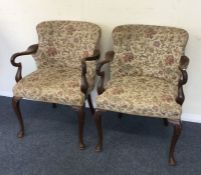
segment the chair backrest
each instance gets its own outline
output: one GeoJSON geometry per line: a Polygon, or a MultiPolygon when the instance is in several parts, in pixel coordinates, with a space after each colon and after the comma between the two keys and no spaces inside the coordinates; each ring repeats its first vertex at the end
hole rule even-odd
{"type": "Polygon", "coordinates": [[[100,37],[101,31],[100,27],[95,24],[87,22],[73,21],[44,21],[46,22],[39,23],[36,28],[38,33],[39,47],[37,53],[33,55],[36,62],[38,68],[51,67],[65,68],[66,67],[80,68],[80,60],[87,56],[92,56],[96,48],[97,49],[100,37]]]}
{"type": "Polygon", "coordinates": [[[114,59],[111,65],[112,72],[112,76],[149,76],[163,79],[172,83],[177,84],[181,74],[178,68],[180,59],[183,54],[184,56],[184,50],[188,40],[188,34],[185,30],[177,28],[171,27],[160,26],[142,25],[124,25],[118,26],[113,30],[113,47],[115,54],[114,59]]]}

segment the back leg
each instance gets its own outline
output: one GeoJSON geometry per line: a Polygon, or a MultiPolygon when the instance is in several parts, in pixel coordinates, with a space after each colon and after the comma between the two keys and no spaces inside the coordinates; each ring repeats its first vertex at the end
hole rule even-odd
{"type": "Polygon", "coordinates": [[[118,113],[118,117],[120,120],[123,116],[123,114],[122,113],[118,113]]]}
{"type": "Polygon", "coordinates": [[[55,108],[57,107],[57,104],[56,103],[52,103],[52,107],[55,108]]]}
{"type": "Polygon", "coordinates": [[[95,111],[93,105],[90,93],[87,97],[87,100],[92,114],[94,114],[95,111]]]}
{"type": "Polygon", "coordinates": [[[167,126],[168,126],[168,120],[165,118],[163,118],[164,125],[167,126]]]}

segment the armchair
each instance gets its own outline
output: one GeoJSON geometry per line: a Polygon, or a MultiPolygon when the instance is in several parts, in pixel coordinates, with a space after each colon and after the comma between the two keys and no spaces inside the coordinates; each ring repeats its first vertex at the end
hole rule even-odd
{"type": "Polygon", "coordinates": [[[17,83],[13,88],[13,97],[12,101],[13,107],[19,121],[20,129],[17,135],[21,139],[24,135],[24,125],[20,109],[20,99],[25,98],[36,101],[40,101],[52,103],[54,108],[58,104],[69,105],[78,110],[79,116],[79,139],[80,149],[84,149],[85,146],[83,140],[84,118],[85,99],[88,100],[91,111],[95,112],[91,101],[90,92],[93,88],[94,84],[95,75],[94,71],[95,67],[95,61],[99,59],[99,51],[97,50],[99,42],[101,29],[100,27],[92,23],[87,22],[69,21],[46,21],[37,25],[37,30],[39,43],[31,46],[24,52],[14,54],[11,58],[11,64],[18,68],[15,78],[17,83]],[[24,55],[32,55],[36,62],[37,66],[37,70],[22,78],[22,67],[21,63],[16,62],[16,57],[24,55]],[[90,62],[93,62],[93,66],[90,62]]]}
{"type": "Polygon", "coordinates": [[[174,157],[174,152],[176,143],[180,135],[182,126],[181,123],[181,106],[184,101],[184,95],[182,86],[187,82],[187,74],[186,70],[189,63],[189,59],[184,54],[185,47],[188,39],[188,33],[182,29],[171,27],[144,25],[124,25],[116,27],[113,31],[113,51],[108,52],[104,61],[100,62],[96,69],[97,75],[101,77],[98,89],[98,95],[96,102],[97,106],[95,111],[94,118],[96,124],[98,136],[98,142],[96,146],[96,151],[101,151],[103,144],[103,137],[101,119],[101,113],[108,110],[120,113],[124,113],[134,115],[159,118],[164,119],[165,123],[169,123],[173,125],[174,130],[170,146],[169,155],[169,165],[175,165],[176,161],[174,157]],[[101,69],[102,65],[111,62],[111,79],[104,88],[104,81],[105,73],[101,69]]]}

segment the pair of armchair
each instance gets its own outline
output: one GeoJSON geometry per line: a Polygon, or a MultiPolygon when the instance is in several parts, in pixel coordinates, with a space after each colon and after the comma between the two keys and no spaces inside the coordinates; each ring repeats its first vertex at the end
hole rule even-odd
{"type": "Polygon", "coordinates": [[[187,74],[186,69],[190,60],[184,54],[185,47],[188,39],[188,34],[185,30],[177,28],[146,25],[124,25],[115,27],[113,31],[113,50],[106,53],[105,59],[97,64],[96,73],[101,78],[97,90],[99,95],[96,100],[96,109],[94,110],[91,100],[90,93],[94,86],[95,73],[93,60],[98,60],[99,56],[97,49],[101,29],[95,24],[85,22],[61,21],[42,22],[37,27],[39,38],[39,44],[29,47],[26,52],[14,54],[11,59],[12,64],[18,68],[16,79],[17,83],[14,88],[13,106],[18,118],[20,125],[20,130],[17,137],[24,137],[24,127],[19,105],[19,101],[22,97],[34,100],[70,105],[78,108],[79,118],[79,139],[80,149],[84,149],[85,146],[83,140],[85,98],[87,99],[96,124],[98,136],[98,142],[96,146],[96,151],[101,151],[103,146],[103,131],[101,121],[101,113],[108,110],[118,112],[120,116],[124,113],[134,115],[162,118],[166,125],[172,124],[174,129],[169,152],[169,162],[172,166],[176,164],[174,154],[175,146],[181,132],[181,106],[184,101],[184,95],[182,86],[187,82],[187,74]],[[36,61],[38,69],[23,79],[21,75],[21,63],[15,63],[16,56],[32,54],[36,61]],[[111,63],[111,80],[105,84],[105,77],[106,73],[102,70],[102,66],[107,63],[111,63]]]}

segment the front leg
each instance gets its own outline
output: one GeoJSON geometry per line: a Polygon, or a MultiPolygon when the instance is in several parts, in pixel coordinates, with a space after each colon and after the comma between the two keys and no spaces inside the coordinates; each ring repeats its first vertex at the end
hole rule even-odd
{"type": "Polygon", "coordinates": [[[85,147],[84,140],[84,129],[85,119],[85,115],[84,110],[85,106],[81,106],[78,110],[78,130],[79,142],[79,146],[80,150],[84,150],[86,146],[85,147]]]}
{"type": "Polygon", "coordinates": [[[12,99],[12,105],[15,113],[16,113],[18,120],[20,128],[17,134],[18,139],[19,138],[23,138],[24,136],[24,124],[21,113],[20,107],[20,103],[21,97],[15,97],[15,95],[12,99]]]}
{"type": "Polygon", "coordinates": [[[168,122],[173,125],[173,127],[174,129],[172,138],[169,152],[169,164],[172,165],[176,165],[176,161],[174,155],[175,147],[179,137],[181,133],[182,128],[181,121],[179,120],[172,120],[168,119],[168,122]]]}
{"type": "Polygon", "coordinates": [[[72,106],[74,110],[78,112],[78,132],[79,142],[79,146],[80,150],[84,150],[86,146],[85,147],[84,141],[84,137],[83,139],[84,135],[84,129],[85,117],[84,108],[85,110],[85,105],[84,105],[80,107],[74,106],[72,106]]]}
{"type": "Polygon", "coordinates": [[[97,139],[97,143],[95,149],[98,153],[99,152],[102,150],[103,144],[103,135],[102,126],[101,115],[101,111],[97,110],[96,110],[93,116],[96,126],[97,130],[97,137],[98,135],[97,139]]]}

